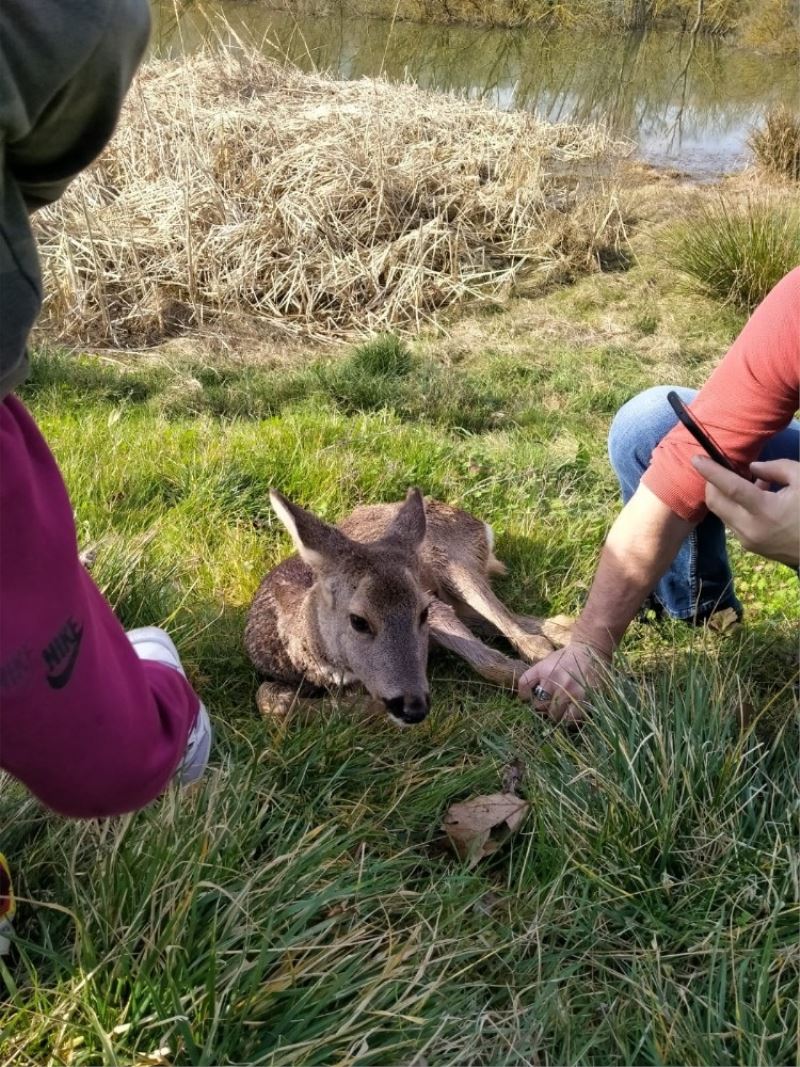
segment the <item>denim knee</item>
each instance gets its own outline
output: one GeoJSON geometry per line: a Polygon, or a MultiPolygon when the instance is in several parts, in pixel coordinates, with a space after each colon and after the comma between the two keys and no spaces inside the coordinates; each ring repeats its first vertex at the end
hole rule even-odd
{"type": "Polygon", "coordinates": [[[656,386],[643,391],[631,399],[618,411],[611,424],[608,439],[608,452],[610,461],[617,475],[625,499],[632,495],[649,463],[655,447],[677,422],[677,418],[665,397],[674,387],[686,404],[694,397],[696,391],[672,386],[656,386]]]}

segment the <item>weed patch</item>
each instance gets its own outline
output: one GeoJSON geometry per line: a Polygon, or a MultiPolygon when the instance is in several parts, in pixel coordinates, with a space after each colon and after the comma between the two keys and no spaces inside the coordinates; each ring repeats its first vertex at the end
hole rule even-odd
{"type": "Polygon", "coordinates": [[[769,174],[800,182],[800,118],[785,107],[777,107],[770,110],[765,117],[763,125],[755,130],[750,137],[749,144],[759,166],[769,174]]]}
{"type": "Polygon", "coordinates": [[[750,203],[743,207],[732,207],[721,201],[716,207],[704,209],[695,219],[674,228],[665,240],[665,249],[672,266],[702,292],[746,311],[752,311],[782,277],[800,263],[800,211],[794,206],[774,206],[768,202],[750,203]]]}

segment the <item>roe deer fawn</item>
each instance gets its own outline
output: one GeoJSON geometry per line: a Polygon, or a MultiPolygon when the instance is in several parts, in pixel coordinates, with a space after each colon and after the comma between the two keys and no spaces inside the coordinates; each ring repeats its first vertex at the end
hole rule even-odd
{"type": "Polygon", "coordinates": [[[513,614],[491,591],[490,576],[506,572],[494,555],[492,529],[465,511],[422,497],[418,489],[411,489],[404,502],[359,507],[337,526],[329,525],[272,490],[271,504],[290,534],[298,553],[283,561],[265,576],[251,606],[245,632],[246,649],[255,666],[270,680],[262,684],[255,699],[263,715],[285,712],[298,696],[317,695],[333,687],[363,686],[373,699],[382,701],[392,718],[401,725],[421,722],[429,712],[430,700],[426,671],[429,642],[451,650],[469,663],[481,676],[510,689],[528,666],[568,640],[569,620],[539,620],[513,614]],[[477,624],[504,635],[526,662],[508,657],[481,642],[465,624],[477,624]]]}

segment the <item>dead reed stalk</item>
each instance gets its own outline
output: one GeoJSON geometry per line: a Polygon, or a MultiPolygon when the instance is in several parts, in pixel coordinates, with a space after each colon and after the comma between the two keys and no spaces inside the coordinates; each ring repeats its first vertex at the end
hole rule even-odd
{"type": "Polygon", "coordinates": [[[47,297],[42,322],[49,335],[72,342],[122,346],[147,346],[186,329],[210,324],[227,329],[244,315],[313,338],[417,328],[438,310],[464,298],[493,296],[527,276],[590,269],[618,242],[624,226],[608,179],[611,165],[624,148],[599,127],[543,123],[527,113],[506,113],[477,102],[377,80],[345,82],[276,65],[254,51],[228,51],[148,64],[131,94],[114,141],[91,171],[80,178],[57,205],[37,218],[47,297]]]}
{"type": "Polygon", "coordinates": [[[759,166],[770,175],[800,181],[800,118],[784,106],[775,106],[766,113],[763,126],[754,130],[749,139],[749,144],[759,166]]]}

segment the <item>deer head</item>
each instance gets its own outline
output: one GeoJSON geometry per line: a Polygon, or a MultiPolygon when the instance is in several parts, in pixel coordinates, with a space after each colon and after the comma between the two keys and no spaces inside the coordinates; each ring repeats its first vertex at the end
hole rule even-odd
{"type": "Polygon", "coordinates": [[[430,699],[426,673],[428,646],[428,596],[420,584],[418,552],[426,533],[426,517],[420,490],[411,489],[382,539],[367,543],[357,542],[273,490],[270,494],[272,506],[290,534],[298,553],[314,573],[314,583],[309,593],[315,635],[334,674],[347,684],[358,680],[373,697],[382,701],[393,719],[404,724],[420,723],[428,714],[430,699]]]}

